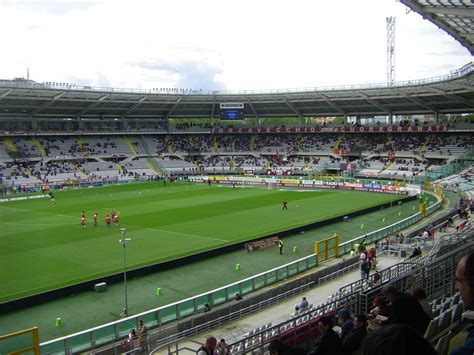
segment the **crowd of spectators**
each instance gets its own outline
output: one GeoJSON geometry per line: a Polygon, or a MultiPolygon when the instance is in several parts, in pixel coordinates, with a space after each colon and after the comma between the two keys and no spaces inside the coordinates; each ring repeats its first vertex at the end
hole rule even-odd
{"type": "Polygon", "coordinates": [[[362,169],[361,175],[409,178],[427,171],[428,166],[434,167],[447,163],[450,154],[457,154],[474,141],[471,135],[459,134],[364,134],[268,134],[176,134],[122,138],[118,136],[57,136],[32,138],[24,137],[13,138],[12,143],[16,150],[10,150],[4,142],[2,156],[11,156],[0,167],[0,175],[3,179],[19,183],[29,179],[46,181],[61,179],[66,173],[71,179],[105,177],[132,177],[156,174],[147,166],[136,167],[120,162],[126,158],[132,158],[137,154],[146,158],[146,151],[159,158],[165,169],[170,167],[172,173],[182,174],[207,173],[239,173],[246,169],[265,174],[292,174],[307,173],[314,170],[324,171],[327,162],[339,170],[354,170],[356,166],[362,169]],[[107,163],[93,165],[96,158],[107,163]],[[430,157],[429,152],[441,152],[438,156],[430,157]],[[121,167],[106,162],[118,162],[121,167]],[[445,159],[441,153],[449,152],[445,159]],[[393,151],[395,156],[388,156],[393,151]],[[345,154],[353,152],[351,156],[345,154]]]}

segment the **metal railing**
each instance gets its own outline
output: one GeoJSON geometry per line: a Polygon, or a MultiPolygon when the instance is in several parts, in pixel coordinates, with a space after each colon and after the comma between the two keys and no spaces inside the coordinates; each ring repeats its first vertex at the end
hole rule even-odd
{"type": "MultiPolygon", "coordinates": [[[[371,244],[389,235],[393,234],[406,228],[416,223],[422,219],[422,214],[418,212],[398,222],[391,225],[366,234],[359,237],[343,243],[339,244],[339,254],[342,255],[349,253],[353,250],[356,250],[356,246],[362,243],[371,244]]],[[[426,209],[426,215],[430,215],[440,208],[441,208],[443,201],[439,200],[434,204],[426,209]]]]}
{"type": "Polygon", "coordinates": [[[131,325],[136,326],[141,319],[148,328],[158,327],[204,311],[206,303],[213,307],[234,300],[235,294],[245,295],[281,281],[299,273],[315,267],[318,263],[316,255],[310,255],[295,261],[220,288],[183,300],[145,312],[123,319],[57,339],[46,342],[40,344],[42,354],[70,354],[96,348],[112,342],[118,341],[127,336],[131,325]]]}
{"type": "MultiPolygon", "coordinates": [[[[258,351],[263,354],[267,349],[269,342],[274,339],[279,339],[288,344],[296,344],[300,346],[310,345],[312,338],[317,335],[317,322],[320,316],[324,315],[333,317],[340,307],[350,308],[355,313],[367,313],[374,297],[379,293],[383,283],[379,283],[376,287],[371,280],[360,280],[341,289],[326,302],[299,314],[279,324],[248,336],[230,345],[232,354],[245,354],[251,351],[258,351]]],[[[384,282],[389,280],[400,290],[405,291],[416,285],[425,289],[430,299],[435,297],[452,295],[454,291],[454,272],[457,261],[461,256],[474,249],[471,232],[470,238],[464,240],[464,244],[453,244],[454,249],[439,254],[437,259],[425,263],[421,260],[401,263],[380,271],[385,277],[384,282]]],[[[178,350],[172,354],[179,354],[178,350]]]]}

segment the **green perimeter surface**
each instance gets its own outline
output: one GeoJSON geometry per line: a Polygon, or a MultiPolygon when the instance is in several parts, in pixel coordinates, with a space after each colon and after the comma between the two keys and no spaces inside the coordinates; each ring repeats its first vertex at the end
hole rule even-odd
{"type": "Polygon", "coordinates": [[[0,303],[37,293],[123,271],[123,250],[118,241],[121,237],[119,229],[126,228],[126,235],[133,240],[127,245],[127,264],[129,269],[177,258],[317,221],[348,213],[396,199],[401,196],[372,193],[332,190],[315,191],[279,190],[270,190],[262,188],[230,188],[225,186],[182,183],[165,186],[149,183],[72,190],[56,192],[56,204],[52,205],[47,199],[41,199],[10,202],[0,205],[1,248],[0,303]],[[104,217],[113,209],[120,214],[120,227],[105,228],[104,217]],[[84,231],[79,222],[83,210],[86,215],[87,227],[84,231]],[[95,229],[92,224],[92,216],[96,211],[99,215],[99,225],[95,229]],[[289,200],[289,209],[283,211],[280,204],[283,199],[289,200]]]}

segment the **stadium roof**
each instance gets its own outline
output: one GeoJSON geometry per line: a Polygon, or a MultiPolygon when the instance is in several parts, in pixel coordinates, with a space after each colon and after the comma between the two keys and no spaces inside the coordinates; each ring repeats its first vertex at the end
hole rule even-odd
{"type": "Polygon", "coordinates": [[[474,0],[402,0],[400,1],[414,11],[420,14],[423,18],[427,19],[451,35],[465,47],[474,55],[474,0]]]}
{"type": "Polygon", "coordinates": [[[125,92],[119,89],[111,89],[84,87],[52,87],[28,81],[0,81],[0,119],[18,118],[47,120],[71,118],[76,119],[149,119],[172,118],[209,118],[220,117],[220,102],[244,103],[244,117],[288,117],[378,115],[394,115],[474,112],[474,62],[446,76],[417,81],[398,82],[393,85],[387,84],[303,89],[294,91],[238,92],[155,92],[148,90],[132,90],[125,92]]]}

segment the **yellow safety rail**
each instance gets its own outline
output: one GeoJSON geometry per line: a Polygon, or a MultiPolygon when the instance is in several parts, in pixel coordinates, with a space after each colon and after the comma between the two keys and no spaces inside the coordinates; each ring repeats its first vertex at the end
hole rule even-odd
{"type": "Polygon", "coordinates": [[[4,143],[8,150],[12,152],[14,152],[18,151],[11,138],[4,138],[4,143]]]}
{"type": "Polygon", "coordinates": [[[21,163],[20,164],[20,165],[24,172],[25,172],[30,176],[32,176],[31,170],[26,166],[21,163]]]}
{"type": "Polygon", "coordinates": [[[333,149],[333,152],[339,149],[340,143],[341,145],[342,136],[339,136],[333,149]]]}
{"type": "Polygon", "coordinates": [[[147,166],[151,169],[157,173],[161,174],[162,173],[161,171],[158,167],[154,162],[147,162],[147,166]]]}
{"type": "Polygon", "coordinates": [[[388,164],[382,171],[383,172],[384,172],[390,169],[395,163],[396,162],[392,162],[388,164]]]}
{"type": "Polygon", "coordinates": [[[217,136],[213,136],[213,140],[214,152],[217,153],[218,151],[218,143],[217,136]]]}
{"type": "Polygon", "coordinates": [[[301,150],[301,146],[304,141],[305,137],[306,136],[300,135],[297,140],[297,145],[296,143],[295,151],[299,151],[301,150]]]}
{"type": "Polygon", "coordinates": [[[76,143],[79,147],[81,152],[84,152],[84,143],[80,137],[77,137],[76,139],[76,143]]]}
{"type": "Polygon", "coordinates": [[[79,173],[83,173],[83,172],[78,165],[75,164],[70,161],[69,160],[69,164],[73,166],[75,170],[79,173]]]}
{"type": "Polygon", "coordinates": [[[249,151],[252,152],[254,151],[255,143],[257,139],[257,136],[256,135],[252,135],[251,138],[249,146],[249,151]]]}
{"type": "Polygon", "coordinates": [[[8,347],[8,344],[13,344],[21,342],[19,341],[12,342],[12,341],[7,342],[7,340],[25,335],[31,333],[31,337],[32,337],[31,341],[32,345],[30,347],[20,348],[22,349],[14,348],[5,350],[6,354],[13,355],[27,353],[32,353],[32,352],[36,355],[40,355],[39,336],[39,330],[36,326],[28,329],[0,336],[0,344],[5,340],[5,346],[8,347]]]}
{"type": "Polygon", "coordinates": [[[194,148],[194,144],[193,137],[190,135],[188,135],[188,143],[191,148],[194,148]]]}
{"type": "Polygon", "coordinates": [[[119,170],[123,173],[124,171],[122,166],[118,163],[114,163],[114,164],[117,168],[119,170]]]}
{"type": "Polygon", "coordinates": [[[38,147],[39,150],[42,156],[47,156],[47,154],[45,150],[40,141],[36,139],[32,139],[31,142],[38,147]]]}
{"type": "Polygon", "coordinates": [[[129,149],[134,156],[137,156],[138,154],[138,153],[135,148],[133,144],[129,138],[127,137],[123,137],[124,142],[126,143],[129,148],[129,149]]]}
{"type": "Polygon", "coordinates": [[[428,145],[430,141],[430,137],[428,136],[425,141],[423,145],[420,147],[418,151],[420,155],[424,154],[424,152],[425,152],[428,145]]]}
{"type": "Polygon", "coordinates": [[[173,154],[174,152],[173,147],[169,140],[169,137],[167,136],[166,135],[165,140],[164,138],[166,144],[168,153],[173,154]]]}

